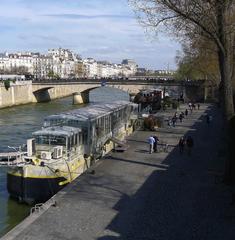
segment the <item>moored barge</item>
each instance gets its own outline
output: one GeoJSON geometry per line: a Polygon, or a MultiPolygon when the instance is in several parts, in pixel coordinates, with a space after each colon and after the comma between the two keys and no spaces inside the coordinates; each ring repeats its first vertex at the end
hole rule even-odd
{"type": "Polygon", "coordinates": [[[24,164],[12,167],[7,174],[7,185],[8,191],[11,196],[29,204],[37,202],[43,202],[50,198],[67,184],[71,182],[87,169],[98,159],[113,149],[115,140],[121,141],[133,131],[133,125],[135,124],[138,108],[136,104],[124,101],[118,101],[111,103],[107,103],[95,104],[87,107],[49,116],[44,121],[42,129],[37,131],[32,134],[33,138],[27,140],[27,154],[24,158],[24,164]]]}

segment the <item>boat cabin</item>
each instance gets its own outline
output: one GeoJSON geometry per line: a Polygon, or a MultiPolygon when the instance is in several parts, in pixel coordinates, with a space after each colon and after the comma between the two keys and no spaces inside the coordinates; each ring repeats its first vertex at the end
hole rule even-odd
{"type": "Polygon", "coordinates": [[[37,131],[33,133],[33,137],[35,138],[35,144],[36,155],[40,155],[42,159],[44,153],[46,159],[55,158],[53,159],[59,158],[57,153],[58,151],[62,152],[59,154],[60,158],[64,154],[77,151],[84,143],[83,141],[82,130],[79,128],[75,128],[67,126],[57,126],[53,127],[45,128],[44,129],[37,131]],[[45,155],[50,155],[51,152],[52,154],[51,156],[47,156],[45,155]]]}
{"type": "Polygon", "coordinates": [[[80,128],[82,131],[82,135],[84,140],[85,148],[85,154],[90,154],[94,150],[93,148],[97,146],[102,145],[109,139],[115,135],[121,127],[125,126],[125,125],[130,117],[129,115],[138,114],[138,105],[129,102],[123,101],[118,101],[118,102],[98,104],[91,105],[87,107],[79,109],[72,110],[68,112],[63,113],[49,116],[44,121],[44,127],[47,128],[53,126],[70,126],[76,128],[80,128]]]}

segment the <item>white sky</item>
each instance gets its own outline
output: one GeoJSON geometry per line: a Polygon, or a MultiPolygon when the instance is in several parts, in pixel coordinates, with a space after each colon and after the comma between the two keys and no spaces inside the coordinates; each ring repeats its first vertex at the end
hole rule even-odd
{"type": "Polygon", "coordinates": [[[0,21],[0,52],[6,51],[10,52],[19,51],[33,51],[46,52],[48,48],[68,48],[80,54],[83,58],[92,57],[98,60],[107,60],[115,63],[119,63],[125,58],[135,59],[139,66],[151,69],[167,69],[168,65],[170,69],[175,69],[175,58],[176,52],[181,46],[167,36],[160,35],[156,38],[146,34],[144,28],[139,25],[131,8],[128,4],[127,0],[1,0],[0,21]]]}

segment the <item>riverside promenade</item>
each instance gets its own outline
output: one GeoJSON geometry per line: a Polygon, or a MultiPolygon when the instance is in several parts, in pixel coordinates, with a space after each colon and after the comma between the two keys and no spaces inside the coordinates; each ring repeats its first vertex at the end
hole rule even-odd
{"type": "MultiPolygon", "coordinates": [[[[111,153],[94,166],[95,174],[85,173],[55,196],[56,204],[40,214],[33,214],[1,239],[34,240],[58,240],[62,239],[85,240],[185,240],[231,240],[235,240],[235,206],[233,202],[233,194],[230,188],[222,184],[221,175],[224,166],[223,161],[224,148],[223,143],[223,129],[219,110],[209,105],[202,105],[200,110],[196,110],[174,128],[166,128],[160,129],[156,132],[161,141],[170,144],[168,152],[148,153],[148,145],[146,141],[149,136],[156,133],[146,131],[138,131],[128,138],[129,149],[123,153],[111,153]],[[195,146],[190,157],[186,152],[182,156],[176,146],[182,135],[191,135],[194,139],[195,146]],[[212,123],[208,126],[205,119],[205,113],[210,113],[213,117],[212,123]]],[[[172,116],[174,111],[164,113],[172,116]]],[[[180,110],[184,110],[184,105],[180,110]]]]}

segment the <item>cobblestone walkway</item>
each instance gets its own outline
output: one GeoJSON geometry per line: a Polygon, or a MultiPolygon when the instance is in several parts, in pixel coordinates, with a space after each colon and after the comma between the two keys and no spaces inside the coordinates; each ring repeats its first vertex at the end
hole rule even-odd
{"type": "Polygon", "coordinates": [[[125,153],[112,153],[96,165],[94,175],[85,174],[57,195],[57,207],[51,207],[31,224],[27,227],[27,221],[7,236],[5,239],[13,239],[48,240],[52,239],[105,240],[183,240],[235,240],[235,206],[231,204],[232,196],[230,189],[221,183],[220,174],[223,170],[223,165],[220,161],[224,151],[222,145],[223,129],[221,125],[221,119],[219,111],[208,105],[202,105],[201,110],[196,110],[174,128],[159,129],[156,133],[161,141],[168,143],[170,147],[169,152],[148,153],[148,146],[145,140],[154,132],[138,131],[127,140],[130,147],[125,153]],[[182,135],[190,135],[194,138],[195,144],[191,157],[186,153],[181,155],[178,148],[174,147],[182,135]],[[214,118],[209,127],[206,122],[205,115],[208,111],[214,118]]]}

